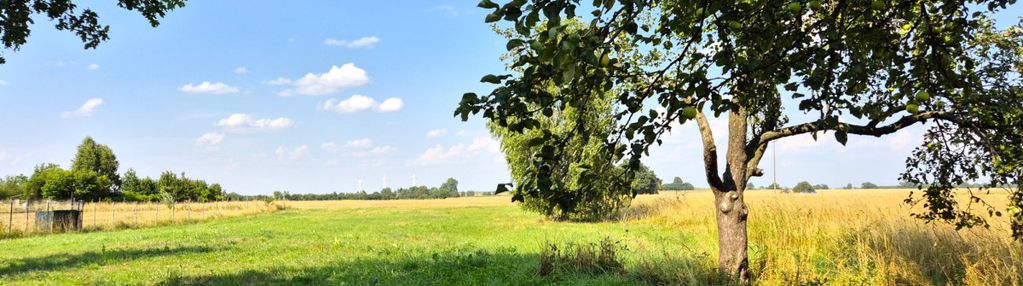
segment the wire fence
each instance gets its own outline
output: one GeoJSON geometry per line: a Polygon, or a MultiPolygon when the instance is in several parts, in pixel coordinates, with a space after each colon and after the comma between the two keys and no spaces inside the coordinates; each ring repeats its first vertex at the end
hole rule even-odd
{"type": "Polygon", "coordinates": [[[161,225],[187,223],[225,217],[232,217],[274,211],[280,209],[280,205],[259,201],[229,201],[196,203],[192,202],[169,203],[137,202],[106,202],[62,201],[42,200],[36,201],[9,200],[0,202],[0,237],[14,237],[53,232],[52,228],[42,227],[42,224],[37,224],[37,214],[63,210],[80,210],[81,230],[86,231],[106,230],[161,225]]]}

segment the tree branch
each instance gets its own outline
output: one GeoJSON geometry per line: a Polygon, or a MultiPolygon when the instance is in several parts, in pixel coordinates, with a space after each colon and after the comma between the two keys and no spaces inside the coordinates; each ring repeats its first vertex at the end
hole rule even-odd
{"type": "Polygon", "coordinates": [[[724,190],[724,186],[718,172],[717,151],[712,132],[706,117],[702,112],[698,112],[695,118],[697,122],[701,135],[704,148],[704,161],[707,180],[711,187],[715,191],[724,190]]]}
{"type": "Polygon", "coordinates": [[[833,126],[828,126],[824,124],[823,120],[801,124],[763,133],[758,139],[759,145],[764,145],[768,142],[779,139],[791,136],[819,131],[836,130],[842,130],[849,134],[862,135],[866,135],[878,137],[885,135],[890,134],[919,122],[923,122],[930,119],[941,119],[960,123],[947,113],[943,112],[931,111],[933,112],[923,112],[918,114],[905,116],[890,124],[878,127],[867,125],[855,125],[840,122],[833,126]]]}

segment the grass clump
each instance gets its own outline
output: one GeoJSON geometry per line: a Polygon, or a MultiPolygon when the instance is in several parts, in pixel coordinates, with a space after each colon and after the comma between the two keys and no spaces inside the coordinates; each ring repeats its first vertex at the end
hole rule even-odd
{"type": "Polygon", "coordinates": [[[624,272],[624,265],[619,252],[628,250],[622,242],[614,240],[609,237],[605,237],[598,243],[590,243],[584,244],[570,243],[561,248],[556,244],[546,243],[539,256],[539,264],[538,275],[547,276],[557,272],[571,272],[591,274],[615,274],[624,272]]]}

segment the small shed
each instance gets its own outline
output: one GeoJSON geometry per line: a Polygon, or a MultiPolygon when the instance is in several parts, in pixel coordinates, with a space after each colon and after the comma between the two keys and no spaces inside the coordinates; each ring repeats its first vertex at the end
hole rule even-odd
{"type": "Polygon", "coordinates": [[[51,210],[49,211],[40,211],[36,212],[36,226],[39,231],[58,232],[77,231],[82,229],[82,215],[80,210],[51,210]]]}

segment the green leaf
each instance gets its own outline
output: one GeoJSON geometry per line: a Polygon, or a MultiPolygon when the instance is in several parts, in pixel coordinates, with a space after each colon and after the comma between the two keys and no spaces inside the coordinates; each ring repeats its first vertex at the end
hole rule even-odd
{"type": "Polygon", "coordinates": [[[840,130],[836,130],[835,135],[836,140],[843,145],[846,145],[848,139],[848,135],[847,132],[840,130]]]}
{"type": "Polygon", "coordinates": [[[500,84],[502,79],[501,77],[492,74],[488,74],[483,77],[480,81],[484,83],[500,84]]]}
{"type": "Polygon", "coordinates": [[[520,39],[511,39],[513,40],[509,40],[506,46],[507,50],[509,50],[509,51],[513,49],[521,46],[525,44],[526,43],[524,40],[520,39]]]}
{"type": "Polygon", "coordinates": [[[487,15],[485,18],[485,23],[491,23],[499,21],[502,17],[502,14],[500,10],[499,10],[487,15]]]}
{"type": "Polygon", "coordinates": [[[509,191],[508,186],[510,184],[498,184],[496,189],[494,193],[495,195],[498,194],[502,193],[507,192],[509,191]]]}
{"type": "Polygon", "coordinates": [[[477,6],[481,8],[488,9],[498,8],[500,6],[499,5],[489,0],[481,0],[477,6]]]}

